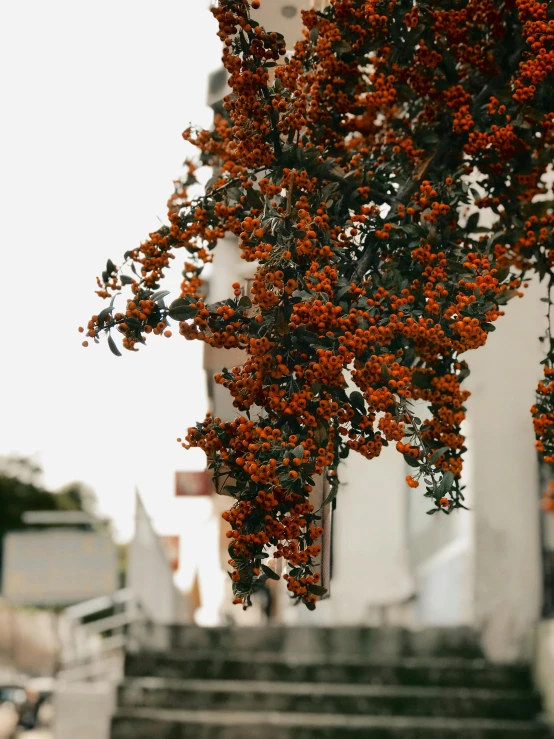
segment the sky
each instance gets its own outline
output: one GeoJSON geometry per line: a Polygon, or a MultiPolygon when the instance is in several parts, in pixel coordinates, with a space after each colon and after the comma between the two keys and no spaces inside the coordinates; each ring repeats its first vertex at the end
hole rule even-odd
{"type": "MultiPolygon", "coordinates": [[[[2,282],[0,292],[0,455],[32,455],[44,468],[44,484],[54,489],[78,479],[95,489],[101,513],[113,519],[119,540],[129,539],[133,528],[134,491],[137,486],[160,534],[179,533],[179,524],[190,515],[208,517],[207,501],[173,499],[174,470],[203,468],[204,454],[183,451],[175,439],[207,411],[200,345],[175,335],[170,339],[155,337],[137,353],[115,358],[104,343],[84,349],[77,329],[104,306],[94,293],[95,279],[110,257],[116,264],[165,220],[167,200],[187,152],[181,133],[190,122],[209,127],[212,113],[205,105],[207,74],[219,66],[220,46],[207,0],[97,0],[93,3],[68,0],[0,3],[0,98],[3,112],[0,121],[0,250],[2,257],[2,282]]],[[[171,283],[177,286],[181,269],[175,259],[171,283]]]]}

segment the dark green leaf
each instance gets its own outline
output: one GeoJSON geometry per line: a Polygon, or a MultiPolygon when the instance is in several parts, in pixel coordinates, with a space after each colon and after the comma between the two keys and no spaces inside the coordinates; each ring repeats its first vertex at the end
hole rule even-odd
{"type": "Polygon", "coordinates": [[[108,345],[113,354],[117,356],[122,356],[122,354],[115,343],[115,342],[111,336],[112,335],[108,335],[108,345]]]}
{"type": "Polygon", "coordinates": [[[312,584],[308,586],[308,590],[313,594],[321,596],[327,593],[327,588],[324,587],[316,584],[312,584]]]}
{"type": "Polygon", "coordinates": [[[353,391],[350,395],[350,401],[351,405],[362,413],[365,413],[366,408],[365,407],[365,403],[363,395],[358,391],[353,391]]]}
{"type": "Polygon", "coordinates": [[[261,568],[265,575],[269,578],[273,580],[280,580],[280,577],[274,570],[267,566],[262,563],[261,568]]]}
{"type": "Polygon", "coordinates": [[[347,53],[352,51],[352,47],[345,39],[340,41],[333,44],[333,51],[337,54],[347,53]]]}
{"type": "Polygon", "coordinates": [[[448,469],[444,474],[439,486],[439,491],[441,495],[444,495],[450,491],[452,487],[454,480],[454,474],[448,469]]]}
{"type": "Polygon", "coordinates": [[[403,456],[405,460],[408,465],[415,468],[419,468],[420,466],[419,462],[410,454],[406,452],[403,456]]]}
{"type": "Polygon", "coordinates": [[[323,501],[321,505],[321,509],[323,508],[334,500],[338,492],[338,485],[335,484],[332,488],[330,492],[327,496],[323,501]]]}
{"type": "Polygon", "coordinates": [[[431,388],[431,383],[430,378],[426,373],[414,371],[412,378],[412,384],[417,387],[424,388],[431,388]]]}
{"type": "Polygon", "coordinates": [[[441,448],[435,450],[431,456],[428,463],[433,464],[440,457],[451,448],[447,447],[439,447],[441,448]]]}
{"type": "Polygon", "coordinates": [[[132,284],[134,280],[130,277],[126,275],[121,275],[120,278],[121,284],[124,285],[128,285],[132,284]]]}
{"type": "Polygon", "coordinates": [[[246,202],[249,207],[257,209],[262,209],[263,203],[260,193],[256,188],[250,187],[246,193],[246,202]]]}
{"type": "Polygon", "coordinates": [[[458,375],[460,382],[467,378],[470,374],[470,371],[468,367],[462,367],[459,372],[458,375]]]}
{"type": "Polygon", "coordinates": [[[479,220],[479,212],[475,212],[470,215],[467,221],[466,226],[466,231],[469,233],[473,231],[478,226],[479,220]]]}
{"type": "Polygon", "coordinates": [[[98,322],[99,324],[103,323],[113,310],[113,306],[109,306],[105,308],[98,314],[98,322]]]}
{"type": "Polygon", "coordinates": [[[319,444],[317,445],[321,446],[327,441],[328,435],[327,430],[324,424],[320,422],[318,422],[317,426],[314,432],[314,440],[319,444]]]}
{"type": "Polygon", "coordinates": [[[471,272],[463,263],[451,259],[447,259],[446,262],[447,266],[455,272],[459,274],[467,274],[471,272]]]}
{"type": "Polygon", "coordinates": [[[170,317],[175,320],[182,321],[195,316],[197,312],[197,308],[193,307],[185,300],[181,298],[178,298],[170,304],[168,313],[170,317]]]}

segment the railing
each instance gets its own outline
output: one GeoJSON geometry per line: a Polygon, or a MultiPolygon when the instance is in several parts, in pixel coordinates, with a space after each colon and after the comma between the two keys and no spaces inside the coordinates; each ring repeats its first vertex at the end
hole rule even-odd
{"type": "Polygon", "coordinates": [[[132,638],[129,630],[133,624],[146,619],[147,615],[132,591],[127,588],[118,591],[112,595],[99,597],[75,605],[65,609],[60,618],[60,638],[62,645],[62,654],[60,668],[57,674],[58,679],[69,681],[88,680],[100,678],[117,681],[122,676],[124,652],[126,648],[132,648],[132,638]]]}

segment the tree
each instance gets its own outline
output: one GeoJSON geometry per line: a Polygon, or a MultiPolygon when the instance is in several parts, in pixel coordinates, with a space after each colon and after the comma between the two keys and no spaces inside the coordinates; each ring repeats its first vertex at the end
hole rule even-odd
{"type": "MultiPolygon", "coordinates": [[[[168,327],[175,320],[182,336],[223,348],[241,347],[248,355],[243,366],[222,370],[215,380],[227,388],[240,415],[230,424],[209,416],[189,432],[182,446],[203,448],[217,477],[236,502],[224,516],[231,525],[229,550],[236,602],[248,604],[255,581],[272,571],[263,564],[269,546],[289,563],[287,588],[312,610],[321,591],[313,564],[322,527],[308,497],[317,475],[327,475],[333,497],[338,489],[338,464],[354,450],[371,460],[392,443],[414,471],[406,480],[412,488],[423,483],[433,514],[465,507],[460,476],[465,445],[461,429],[468,392],[461,385],[469,373],[467,351],[483,346],[508,301],[522,294],[529,274],[554,283],[553,207],[547,175],[551,160],[554,125],[554,6],[532,0],[332,0],[326,10],[303,12],[304,36],[288,58],[283,37],[258,26],[247,0],[220,0],[215,10],[231,90],[212,131],[185,130],[184,138],[200,149],[168,202],[168,223],[127,254],[120,269],[109,259],[97,293],[107,299],[129,285],[131,294],[122,313],[112,303],[89,322],[86,333],[96,341],[104,333],[113,352],[119,354],[112,332],[121,332],[125,349],[134,350],[151,335],[172,335],[168,327]],[[234,297],[213,306],[203,301],[201,271],[226,233],[237,236],[242,258],[258,264],[250,296],[233,284],[234,297]],[[178,248],[188,253],[180,295],[166,306],[160,283],[178,248]],[[198,165],[210,165],[216,170],[203,196],[189,198],[198,165]],[[423,421],[415,416],[412,401],[425,401],[429,412],[423,421]],[[350,393],[345,380],[348,374],[358,389],[350,393]],[[253,405],[262,408],[261,415],[251,416],[253,405]]],[[[554,346],[549,328],[545,341],[544,377],[532,410],[538,450],[547,462],[554,461],[554,346]]]]}
{"type": "MultiPolygon", "coordinates": [[[[57,492],[46,490],[41,483],[42,469],[29,458],[13,457],[0,458],[0,579],[2,570],[2,539],[9,532],[28,528],[24,521],[23,515],[29,511],[83,511],[92,514],[96,503],[95,493],[81,482],[70,483],[57,492]]],[[[90,529],[92,524],[80,524],[80,528],[90,529]]]]}
{"type": "Polygon", "coordinates": [[[92,514],[96,504],[96,498],[94,492],[81,482],[70,483],[55,492],[45,489],[39,481],[43,470],[30,459],[23,457],[8,457],[0,459],[0,537],[9,531],[27,528],[22,516],[29,511],[84,511],[92,514]]]}

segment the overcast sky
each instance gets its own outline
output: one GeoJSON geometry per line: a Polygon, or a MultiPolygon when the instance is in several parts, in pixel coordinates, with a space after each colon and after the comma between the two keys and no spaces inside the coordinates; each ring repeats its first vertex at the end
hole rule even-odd
{"type": "MultiPolygon", "coordinates": [[[[0,150],[1,348],[0,454],[34,454],[44,467],[46,484],[55,488],[78,478],[96,490],[102,512],[114,518],[120,538],[131,535],[134,486],[138,485],[161,533],[176,533],[176,516],[207,501],[173,501],[174,470],[203,466],[203,455],[183,451],[175,441],[193,421],[203,419],[206,407],[200,345],[179,338],[152,340],[136,354],[115,358],[104,344],[83,349],[77,328],[103,306],[94,294],[95,280],[109,256],[115,263],[165,220],[165,204],[186,153],[181,133],[190,121],[209,126],[210,110],[204,105],[208,72],[219,65],[220,47],[207,0],[97,0],[93,3],[70,0],[33,0],[0,4],[1,120],[0,150]]],[[[178,284],[180,268],[175,259],[174,278],[178,284]]]]}

